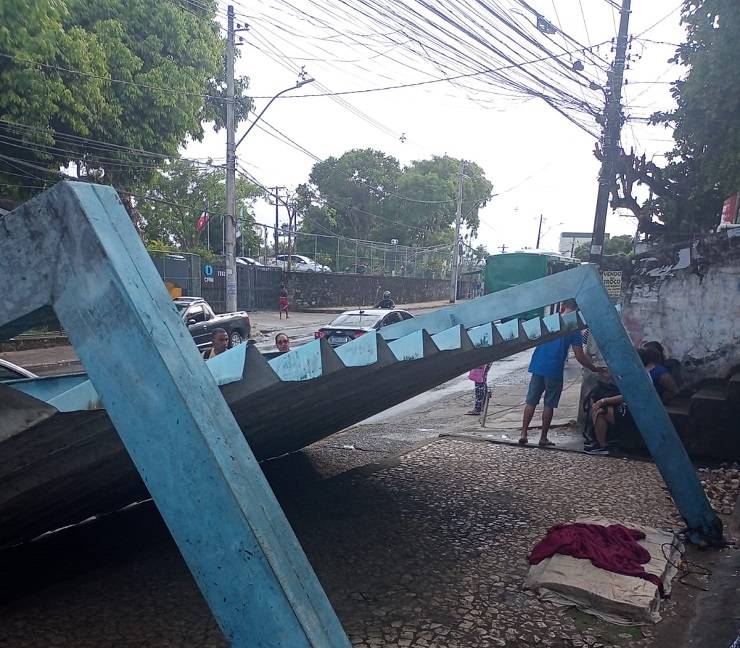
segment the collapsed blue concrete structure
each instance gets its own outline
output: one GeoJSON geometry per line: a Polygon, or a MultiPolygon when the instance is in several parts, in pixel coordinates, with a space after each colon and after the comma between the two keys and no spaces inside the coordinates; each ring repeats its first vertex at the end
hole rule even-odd
{"type": "Polygon", "coordinates": [[[297,449],[476,367],[588,325],[633,413],[637,425],[695,541],[721,543],[722,527],[592,265],[581,267],[390,326],[375,334],[367,334],[335,351],[320,339],[267,362],[252,346],[242,345],[204,364],[112,188],[80,183],[61,183],[0,220],[0,258],[10,279],[0,310],[0,340],[37,323],[52,308],[67,332],[88,374],[0,384],[0,542],[10,542],[151,494],[228,640],[236,646],[347,646],[346,637],[255,460],[297,449]],[[510,317],[570,298],[578,300],[580,312],[519,321],[510,317]]]}

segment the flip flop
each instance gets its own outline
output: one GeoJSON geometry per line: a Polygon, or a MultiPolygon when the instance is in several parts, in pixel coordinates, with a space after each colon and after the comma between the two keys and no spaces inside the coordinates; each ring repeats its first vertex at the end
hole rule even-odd
{"type": "Polygon", "coordinates": [[[522,446],[523,446],[527,445],[528,441],[528,439],[520,438],[518,440],[518,444],[522,446]]]}
{"type": "Polygon", "coordinates": [[[549,447],[557,445],[553,442],[548,440],[544,443],[540,442],[537,444],[541,447],[549,447]]]}

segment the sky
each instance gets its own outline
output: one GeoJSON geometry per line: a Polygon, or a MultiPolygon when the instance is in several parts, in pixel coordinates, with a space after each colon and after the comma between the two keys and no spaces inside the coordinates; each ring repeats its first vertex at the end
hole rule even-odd
{"type": "MultiPolygon", "coordinates": [[[[540,214],[543,218],[541,249],[556,250],[561,231],[591,231],[593,223],[599,165],[592,152],[597,141],[538,98],[516,99],[487,95],[484,103],[476,93],[449,82],[345,96],[342,103],[329,97],[299,97],[324,90],[341,91],[409,83],[440,75],[432,65],[417,72],[359,46],[349,49],[331,38],[324,39],[279,0],[236,2],[237,21],[249,24],[236,66],[236,74],[250,76],[250,96],[269,97],[297,82],[295,68],[302,66],[317,81],[274,102],[265,113],[262,122],[248,134],[237,153],[238,162],[264,185],[294,188],[307,180],[316,157],[338,156],[353,148],[375,148],[395,157],[404,165],[414,160],[443,154],[474,161],[483,168],[496,196],[480,211],[480,226],[475,244],[483,243],[491,252],[535,247],[540,214]],[[272,125],[301,147],[292,146],[265,132],[272,125]]],[[[626,115],[637,118],[674,107],[669,83],[686,72],[668,61],[685,34],[679,21],[681,4],[676,0],[633,0],[629,31],[633,36],[623,96],[626,115]]],[[[595,44],[614,38],[619,17],[607,0],[530,0],[529,5],[580,43],[595,44]]],[[[661,163],[672,146],[671,130],[646,124],[644,119],[628,119],[622,133],[622,145],[661,163]]],[[[183,154],[188,157],[210,157],[222,161],[225,156],[225,132],[208,132],[203,141],[190,143],[183,154]]],[[[636,219],[609,211],[606,230],[610,235],[635,234],[636,219]]],[[[261,200],[255,208],[258,223],[274,223],[274,207],[261,200]]],[[[520,20],[527,20],[517,0],[499,1],[520,20]]],[[[310,0],[294,0],[293,5],[321,13],[310,0]]],[[[594,51],[610,61],[613,56],[608,42],[594,51]]],[[[257,113],[267,104],[267,98],[254,98],[257,113]]],[[[393,59],[404,63],[406,54],[398,50],[393,59]]],[[[248,126],[240,124],[237,140],[248,126]]]]}

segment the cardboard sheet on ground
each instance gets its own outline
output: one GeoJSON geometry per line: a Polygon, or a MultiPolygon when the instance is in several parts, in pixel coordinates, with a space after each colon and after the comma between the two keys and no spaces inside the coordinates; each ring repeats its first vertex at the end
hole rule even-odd
{"type": "MultiPolygon", "coordinates": [[[[660,621],[660,596],[657,586],[645,579],[613,573],[594,566],[588,559],[579,559],[563,555],[556,555],[530,567],[525,586],[538,592],[541,599],[558,605],[572,606],[609,622],[621,625],[643,625],[660,621]]],[[[645,532],[646,538],[639,543],[649,551],[651,559],[644,567],[646,572],[657,575],[661,580],[666,595],[670,594],[671,582],[676,572],[674,566],[685,549],[670,531],[664,531],[627,522],[595,517],[579,517],[575,522],[605,525],[618,524],[645,532]]]]}

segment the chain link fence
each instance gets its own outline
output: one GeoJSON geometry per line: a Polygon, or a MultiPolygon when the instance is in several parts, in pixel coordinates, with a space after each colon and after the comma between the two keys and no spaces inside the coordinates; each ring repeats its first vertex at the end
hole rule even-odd
{"type": "MultiPolygon", "coordinates": [[[[293,234],[292,253],[308,256],[337,272],[383,276],[403,276],[425,278],[449,278],[452,264],[452,245],[444,245],[429,247],[406,246],[391,242],[387,243],[313,234],[298,233],[293,234]]],[[[281,244],[280,254],[288,254],[287,239],[284,248],[281,244]]]]}

